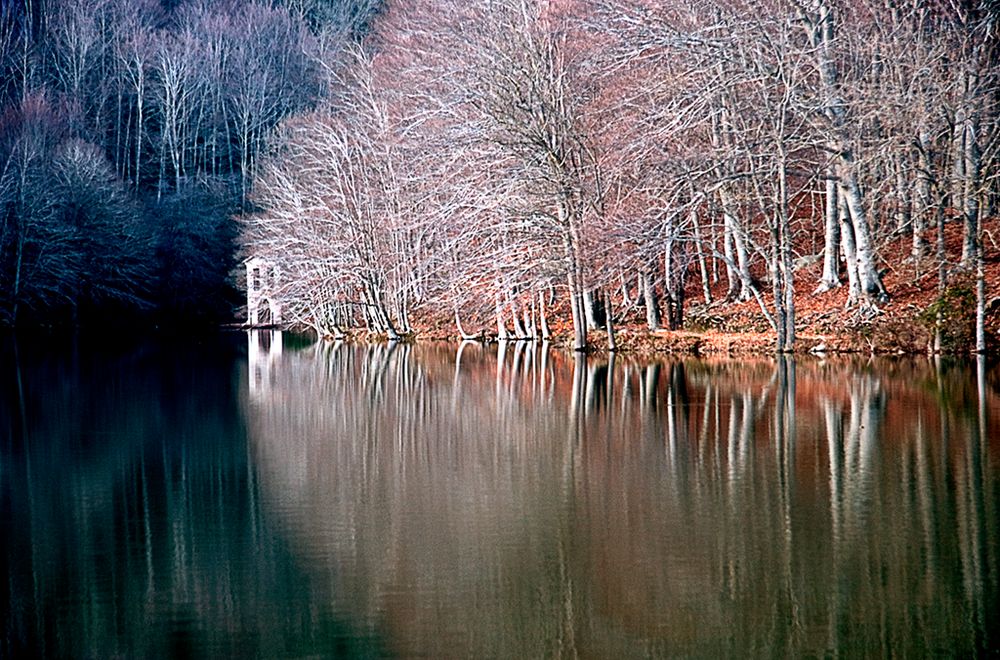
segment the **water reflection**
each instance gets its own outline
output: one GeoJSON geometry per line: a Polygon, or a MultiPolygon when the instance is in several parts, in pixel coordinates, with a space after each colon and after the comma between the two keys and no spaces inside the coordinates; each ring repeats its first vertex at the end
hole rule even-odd
{"type": "Polygon", "coordinates": [[[521,342],[487,348],[469,342],[458,347],[322,345],[281,358],[270,396],[249,396],[247,416],[265,510],[278,517],[310,579],[325,583],[344,619],[365,622],[395,655],[476,656],[723,654],[926,653],[973,654],[998,646],[988,623],[997,612],[997,504],[996,389],[988,386],[983,365],[976,374],[907,361],[867,364],[767,361],[749,363],[600,361],[555,352],[542,343],[521,342]]]}
{"type": "Polygon", "coordinates": [[[997,649],[1000,438],[1000,373],[981,360],[970,367],[919,360],[868,362],[795,360],[641,362],[623,356],[603,360],[570,355],[537,341],[495,346],[302,344],[276,333],[254,333],[228,341],[107,348],[0,346],[0,515],[3,634],[0,656],[481,657],[987,654],[997,649]]]}
{"type": "Polygon", "coordinates": [[[3,620],[0,657],[271,657],[323,654],[339,649],[379,654],[376,641],[366,639],[321,603],[306,574],[298,570],[287,545],[261,515],[238,397],[244,376],[236,370],[246,348],[223,338],[204,341],[143,342],[124,347],[52,342],[18,346],[0,341],[0,611],[3,620]]]}

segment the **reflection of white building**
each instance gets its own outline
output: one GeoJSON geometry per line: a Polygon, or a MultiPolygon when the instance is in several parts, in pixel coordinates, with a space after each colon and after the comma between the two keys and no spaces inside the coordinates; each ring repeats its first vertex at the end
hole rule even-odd
{"type": "Polygon", "coordinates": [[[282,321],[280,303],[274,298],[278,272],[274,265],[259,257],[253,257],[245,261],[247,277],[247,292],[248,324],[252,327],[263,325],[265,326],[278,324],[282,321]]]}
{"type": "Polygon", "coordinates": [[[283,346],[282,333],[278,331],[268,330],[252,330],[247,332],[248,338],[248,365],[249,395],[254,398],[261,398],[269,396],[273,379],[271,371],[271,366],[281,358],[283,346]]]}

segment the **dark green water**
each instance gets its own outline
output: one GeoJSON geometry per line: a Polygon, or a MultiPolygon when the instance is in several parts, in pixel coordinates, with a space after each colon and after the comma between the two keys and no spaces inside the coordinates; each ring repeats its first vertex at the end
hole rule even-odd
{"type": "Polygon", "coordinates": [[[234,335],[200,343],[150,343],[120,348],[3,343],[0,352],[0,657],[662,657],[971,656],[1000,654],[998,599],[1000,523],[1000,370],[980,365],[927,361],[679,361],[648,364],[619,358],[615,364],[517,345],[505,349],[449,346],[293,346],[287,337],[234,335]]]}

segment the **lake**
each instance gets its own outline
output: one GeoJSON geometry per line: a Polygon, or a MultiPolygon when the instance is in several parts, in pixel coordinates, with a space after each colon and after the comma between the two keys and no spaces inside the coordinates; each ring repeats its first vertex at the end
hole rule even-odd
{"type": "Polygon", "coordinates": [[[536,344],[384,345],[314,344],[283,334],[255,331],[185,342],[164,340],[95,346],[82,342],[3,342],[0,351],[0,571],[3,630],[0,657],[501,657],[975,656],[999,653],[998,611],[1000,539],[1000,369],[980,362],[922,358],[691,360],[586,359],[536,344]]]}

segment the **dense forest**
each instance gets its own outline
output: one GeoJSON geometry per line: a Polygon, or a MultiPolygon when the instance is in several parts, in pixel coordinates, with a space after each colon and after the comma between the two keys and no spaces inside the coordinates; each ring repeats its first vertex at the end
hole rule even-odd
{"type": "Polygon", "coordinates": [[[94,310],[120,309],[167,318],[232,318],[245,277],[238,262],[255,257],[249,278],[286,323],[335,338],[358,328],[393,338],[448,321],[454,335],[523,338],[564,333],[577,350],[594,341],[589,332],[631,319],[652,330],[689,325],[691,310],[750,308],[781,350],[795,349],[804,295],[813,307],[843,310],[857,327],[876,322],[899,300],[889,277],[932,293],[907,313],[928,323],[936,347],[945,347],[956,324],[973,327],[962,340],[984,350],[996,301],[998,178],[1000,10],[990,1],[770,0],[764,3],[651,0],[333,0],[146,2],[119,0],[25,0],[4,8],[0,48],[3,69],[0,194],[0,324],[86,319],[94,310]]]}
{"type": "Polygon", "coordinates": [[[237,263],[235,215],[250,209],[249,194],[258,156],[271,130],[283,119],[315,107],[328,91],[328,69],[341,50],[362,36],[376,2],[325,0],[288,0],[284,2],[116,0],[25,0],[2,3],[0,22],[0,326],[104,324],[125,322],[183,324],[230,321],[242,297],[231,274],[237,263]]]}
{"type": "Polygon", "coordinates": [[[458,335],[549,336],[551,316],[558,317],[576,350],[588,347],[588,332],[643,308],[648,329],[684,327],[688,307],[750,302],[784,351],[795,347],[797,299],[849,310],[852,323],[876,321],[893,299],[884,277],[892,272],[937,295],[919,314],[932,315],[938,337],[978,315],[977,346],[985,346],[983,318],[995,293],[986,290],[984,244],[996,254],[996,235],[984,231],[998,204],[997,8],[989,3],[840,1],[684,2],[641,0],[481,0],[454,2],[388,2],[369,36],[335,76],[336,91],[315,111],[283,121],[256,173],[253,198],[262,210],[245,221],[245,248],[271,265],[271,294],[281,299],[284,319],[333,336],[357,326],[392,337],[409,332],[432,315],[453,317],[458,335]]]}

